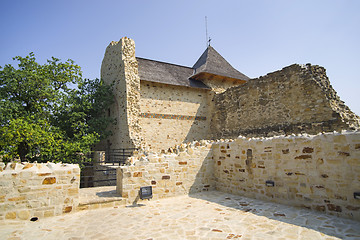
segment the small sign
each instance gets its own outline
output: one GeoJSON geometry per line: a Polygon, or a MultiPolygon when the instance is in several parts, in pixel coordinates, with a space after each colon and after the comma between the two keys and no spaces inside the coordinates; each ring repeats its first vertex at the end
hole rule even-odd
{"type": "Polygon", "coordinates": [[[265,184],[266,184],[266,186],[270,187],[274,187],[275,184],[274,181],[270,180],[267,180],[265,184]]]}
{"type": "Polygon", "coordinates": [[[360,199],[360,192],[354,192],[354,194],[353,194],[355,199],[360,199]]]}
{"type": "Polygon", "coordinates": [[[150,200],[152,197],[152,186],[148,186],[144,187],[140,187],[140,199],[142,200],[146,199],[150,200]]]}

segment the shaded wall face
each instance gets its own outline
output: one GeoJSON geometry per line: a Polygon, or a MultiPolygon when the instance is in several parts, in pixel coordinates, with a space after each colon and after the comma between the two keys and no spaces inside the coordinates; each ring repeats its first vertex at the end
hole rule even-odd
{"type": "Polygon", "coordinates": [[[232,142],[225,142],[217,144],[213,144],[212,151],[215,168],[214,174],[216,181],[216,190],[242,195],[253,198],[273,201],[285,204],[303,207],[340,216],[352,218],[360,220],[360,200],[354,198],[354,192],[360,192],[360,134],[356,132],[344,134],[323,134],[312,137],[296,137],[261,139],[237,139],[232,142]],[[273,181],[274,186],[267,186],[265,181],[273,181]]]}
{"type": "Polygon", "coordinates": [[[199,139],[204,139],[208,138],[209,124],[209,106],[208,97],[209,91],[206,90],[160,84],[145,81],[141,81],[140,116],[140,124],[142,128],[142,135],[145,140],[147,147],[156,152],[163,149],[167,150],[168,148],[184,142],[188,142],[199,139]]]}
{"type": "Polygon", "coordinates": [[[215,105],[211,127],[214,139],[225,138],[235,138],[241,135],[260,136],[297,133],[305,133],[316,134],[323,131],[340,131],[343,129],[354,129],[347,121],[355,116],[346,116],[342,113],[351,112],[341,101],[332,88],[325,74],[325,69],[315,66],[302,67],[298,65],[293,65],[280,71],[275,72],[259,78],[250,80],[245,84],[232,88],[221,94],[217,94],[214,98],[215,105]]]}

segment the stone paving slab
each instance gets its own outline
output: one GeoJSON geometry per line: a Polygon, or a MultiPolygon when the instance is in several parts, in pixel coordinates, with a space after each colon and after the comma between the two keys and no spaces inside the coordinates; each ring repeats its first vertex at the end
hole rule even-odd
{"type": "Polygon", "coordinates": [[[79,191],[79,200],[80,204],[84,204],[101,203],[115,201],[122,201],[123,199],[116,191],[116,186],[105,186],[101,187],[83,188],[82,187],[79,191]]]}
{"type": "Polygon", "coordinates": [[[112,207],[120,206],[125,205],[126,202],[124,198],[121,197],[116,191],[116,186],[103,186],[103,187],[81,188],[79,192],[79,206],[75,209],[78,210],[88,210],[101,208],[112,207]]]}
{"type": "Polygon", "coordinates": [[[307,239],[360,239],[360,222],[327,215],[309,210],[286,206],[219,192],[213,191],[165,199],[142,202],[141,206],[128,206],[82,211],[61,216],[41,219],[35,222],[25,221],[8,221],[0,227],[0,239],[126,239],[216,239],[307,239]]]}

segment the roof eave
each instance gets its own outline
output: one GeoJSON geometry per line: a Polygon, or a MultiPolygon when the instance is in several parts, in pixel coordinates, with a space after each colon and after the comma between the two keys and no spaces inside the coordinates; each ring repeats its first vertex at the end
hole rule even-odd
{"type": "Polygon", "coordinates": [[[233,77],[220,75],[209,72],[202,71],[202,72],[197,73],[191,76],[190,78],[197,80],[203,80],[208,79],[221,80],[238,81],[242,82],[243,83],[247,82],[250,78],[246,79],[236,78],[233,77]]]}
{"type": "Polygon", "coordinates": [[[140,81],[149,82],[158,84],[162,84],[170,86],[177,86],[190,88],[194,88],[199,89],[208,90],[208,91],[212,89],[206,85],[200,81],[195,79],[189,78],[189,80],[192,80],[201,82],[201,84],[204,84],[204,86],[200,86],[192,85],[190,82],[190,86],[174,83],[167,83],[159,81],[150,80],[144,79],[140,79],[140,81]]]}

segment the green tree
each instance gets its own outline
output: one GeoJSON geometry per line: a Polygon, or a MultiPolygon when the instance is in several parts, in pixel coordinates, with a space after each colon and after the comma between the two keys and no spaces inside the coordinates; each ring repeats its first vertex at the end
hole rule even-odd
{"type": "Polygon", "coordinates": [[[111,133],[105,129],[114,121],[105,115],[104,111],[113,101],[111,86],[105,85],[100,79],[90,80],[82,78],[80,67],[71,60],[63,62],[56,58],[49,59],[46,64],[41,65],[37,63],[34,54],[30,53],[27,57],[14,57],[18,62],[18,68],[8,64],[0,68],[0,155],[6,160],[19,158],[23,161],[56,161],[71,162],[75,161],[89,151],[94,144],[111,133]]]}

